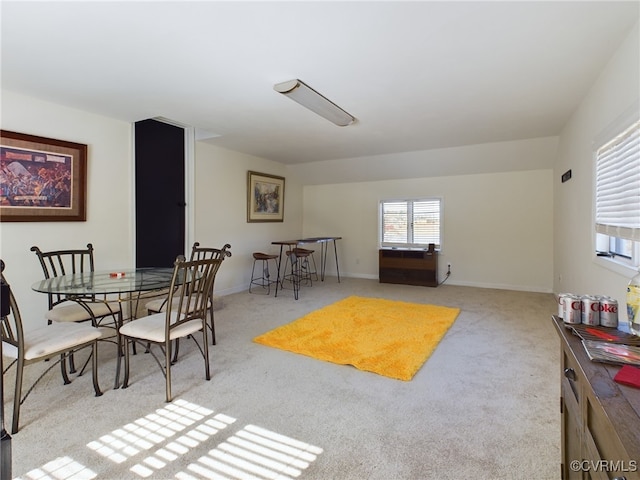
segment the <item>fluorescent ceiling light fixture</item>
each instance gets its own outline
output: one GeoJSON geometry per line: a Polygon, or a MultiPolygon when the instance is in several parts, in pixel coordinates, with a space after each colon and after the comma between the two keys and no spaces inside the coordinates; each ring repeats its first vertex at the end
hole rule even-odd
{"type": "Polygon", "coordinates": [[[354,117],[297,78],[289,81],[284,82],[274,85],[274,90],[287,96],[293,100],[321,116],[339,126],[347,126],[351,124],[355,121],[354,117]]]}

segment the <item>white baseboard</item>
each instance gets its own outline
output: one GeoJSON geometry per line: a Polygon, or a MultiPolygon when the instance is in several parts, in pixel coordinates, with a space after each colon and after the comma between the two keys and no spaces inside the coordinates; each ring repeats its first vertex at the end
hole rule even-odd
{"type": "MultiPolygon", "coordinates": [[[[521,291],[536,293],[553,293],[552,288],[536,286],[489,283],[479,282],[463,282],[450,279],[445,282],[445,285],[465,286],[470,287],[494,289],[521,291]]],[[[219,290],[215,289],[215,294],[222,296],[242,292],[248,290],[248,285],[239,285],[219,290]]],[[[356,274],[346,273],[341,273],[341,278],[356,278],[374,280],[379,281],[378,275],[354,273],[356,274]]],[[[328,276],[335,276],[335,273],[327,273],[328,276]]],[[[442,282],[444,278],[440,278],[438,282],[442,282]]]]}
{"type": "Polygon", "coordinates": [[[446,283],[450,285],[474,287],[481,288],[485,288],[505,290],[522,291],[536,293],[553,293],[553,289],[544,287],[536,286],[501,284],[477,282],[462,282],[448,279],[446,283]]]}

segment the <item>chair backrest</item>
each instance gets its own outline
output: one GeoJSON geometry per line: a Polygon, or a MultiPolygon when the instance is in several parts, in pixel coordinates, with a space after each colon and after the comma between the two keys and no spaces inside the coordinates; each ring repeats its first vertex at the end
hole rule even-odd
{"type": "MultiPolygon", "coordinates": [[[[21,317],[14,295],[9,287],[9,296],[8,300],[10,308],[9,311],[9,315],[0,318],[0,335],[1,341],[15,348],[17,352],[21,352],[21,346],[24,342],[24,335],[21,317]]],[[[5,265],[4,261],[0,260],[1,281],[7,284],[4,274],[5,265]]],[[[17,355],[11,355],[13,356],[17,359],[17,355]]]]}
{"type": "Polygon", "coordinates": [[[198,260],[207,258],[224,260],[227,257],[233,256],[229,250],[232,246],[229,244],[225,244],[221,249],[206,247],[200,247],[200,242],[195,242],[193,245],[190,260],[198,260]]]}
{"type": "Polygon", "coordinates": [[[178,256],[175,262],[171,285],[167,304],[175,306],[166,310],[166,334],[168,339],[170,330],[185,322],[196,319],[205,320],[207,315],[209,296],[214,284],[216,275],[223,260],[219,258],[214,259],[210,258],[186,261],[183,256],[178,256]],[[188,285],[188,288],[179,288],[180,284],[188,285]]]}
{"type": "MultiPolygon", "coordinates": [[[[45,279],[68,274],[74,274],[94,271],[94,264],[93,247],[90,242],[85,249],[73,249],[42,252],[39,247],[33,246],[30,250],[36,253],[44,273],[45,279]]],[[[49,309],[50,309],[62,302],[66,301],[66,296],[59,294],[49,294],[49,309]]]]}
{"type": "MultiPolygon", "coordinates": [[[[206,259],[218,259],[222,261],[228,257],[232,257],[232,253],[228,250],[232,247],[230,244],[225,244],[221,249],[208,247],[200,247],[200,242],[196,242],[193,244],[190,261],[206,259]]],[[[216,272],[220,267],[221,263],[216,266],[216,272]]],[[[212,285],[212,289],[210,293],[213,295],[213,283],[212,285]]]]}

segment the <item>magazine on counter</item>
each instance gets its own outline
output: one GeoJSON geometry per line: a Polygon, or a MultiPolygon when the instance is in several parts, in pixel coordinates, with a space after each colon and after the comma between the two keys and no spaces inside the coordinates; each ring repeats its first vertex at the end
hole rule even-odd
{"type": "Polygon", "coordinates": [[[583,339],[582,343],[589,358],[593,361],[598,362],[618,364],[624,364],[640,366],[640,347],[616,343],[583,339]]]}
{"type": "Polygon", "coordinates": [[[583,340],[589,340],[605,342],[617,344],[623,344],[633,346],[640,347],[640,337],[614,328],[598,326],[594,326],[583,324],[565,324],[565,327],[569,329],[583,340]]]}

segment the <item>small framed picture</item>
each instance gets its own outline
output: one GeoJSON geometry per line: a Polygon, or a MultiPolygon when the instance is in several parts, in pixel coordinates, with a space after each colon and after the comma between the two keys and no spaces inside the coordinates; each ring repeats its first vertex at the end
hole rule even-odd
{"type": "Polygon", "coordinates": [[[247,196],[247,222],[283,222],[285,178],[278,176],[262,173],[252,171],[248,171],[247,196]]]}
{"type": "Polygon", "coordinates": [[[0,221],[9,222],[86,221],[87,157],[87,145],[3,130],[0,130],[0,221]]]}

